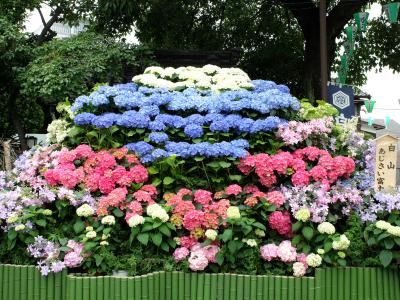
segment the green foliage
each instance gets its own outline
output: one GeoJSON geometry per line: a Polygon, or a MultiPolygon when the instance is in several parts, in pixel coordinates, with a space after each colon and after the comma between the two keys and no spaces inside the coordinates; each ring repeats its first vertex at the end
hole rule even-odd
{"type": "Polygon", "coordinates": [[[335,250],[332,246],[334,241],[338,241],[341,235],[337,233],[329,235],[327,234],[321,234],[317,229],[317,224],[309,221],[307,222],[298,221],[292,225],[293,234],[295,234],[292,240],[292,244],[301,252],[307,254],[314,253],[318,253],[322,257],[323,261],[323,265],[328,266],[341,266],[343,267],[347,265],[347,251],[349,250],[341,251],[335,250]]]}
{"type": "Polygon", "coordinates": [[[59,40],[54,40],[36,49],[36,57],[29,65],[24,73],[20,74],[20,80],[22,83],[22,92],[26,95],[40,99],[46,103],[56,103],[67,98],[73,99],[79,95],[89,92],[98,82],[106,82],[111,83],[127,81],[126,72],[129,68],[135,72],[143,71],[141,70],[153,62],[150,59],[150,52],[144,48],[136,47],[104,36],[89,32],[86,32],[70,38],[59,40]]]}
{"type": "Polygon", "coordinates": [[[309,101],[308,99],[302,99],[301,102],[301,108],[299,114],[302,119],[308,121],[313,119],[317,119],[330,116],[336,116],[339,114],[336,108],[334,107],[330,104],[322,100],[316,100],[317,106],[312,105],[309,101]]]}
{"type": "Polygon", "coordinates": [[[391,227],[395,228],[400,229],[400,214],[395,211],[389,215],[386,221],[388,222],[380,220],[375,223],[369,225],[366,229],[364,233],[364,238],[367,244],[373,252],[378,259],[380,263],[383,267],[387,267],[391,265],[396,265],[399,258],[400,260],[400,238],[399,234],[395,235],[388,229],[391,227]]]}
{"type": "MultiPolygon", "coordinates": [[[[367,81],[366,73],[375,68],[380,71],[384,67],[388,67],[396,72],[400,72],[400,28],[399,24],[389,24],[386,14],[385,16],[383,13],[381,17],[369,21],[367,30],[364,36],[356,35],[356,41],[354,49],[354,56],[349,65],[349,70],[347,82],[353,85],[361,86],[367,81]]],[[[338,69],[339,63],[339,59],[337,56],[335,69],[338,69]]]]}

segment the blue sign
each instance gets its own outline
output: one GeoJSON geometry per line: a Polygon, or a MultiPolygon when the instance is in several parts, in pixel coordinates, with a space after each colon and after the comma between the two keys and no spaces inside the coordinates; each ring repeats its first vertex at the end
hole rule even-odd
{"type": "Polygon", "coordinates": [[[327,90],[328,94],[328,102],[334,106],[344,118],[350,119],[355,115],[354,96],[354,92],[352,87],[346,86],[341,87],[336,85],[329,85],[327,90]]]}

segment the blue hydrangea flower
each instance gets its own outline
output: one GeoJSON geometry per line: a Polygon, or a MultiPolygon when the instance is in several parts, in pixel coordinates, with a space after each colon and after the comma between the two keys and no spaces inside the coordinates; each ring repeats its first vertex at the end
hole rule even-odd
{"type": "Polygon", "coordinates": [[[123,113],[116,121],[117,125],[129,128],[147,128],[148,125],[150,121],[150,118],[138,112],[131,110],[123,113]]]}
{"type": "Polygon", "coordinates": [[[108,128],[112,126],[117,119],[118,119],[119,115],[112,113],[105,113],[105,114],[98,116],[95,117],[92,121],[92,125],[96,126],[98,128],[108,128]]]}
{"type": "Polygon", "coordinates": [[[203,136],[203,129],[200,125],[192,124],[188,124],[190,125],[186,125],[186,126],[184,129],[184,133],[191,138],[198,138],[202,136],[203,136]]]}
{"type": "Polygon", "coordinates": [[[85,113],[87,112],[76,115],[74,119],[74,123],[77,125],[91,125],[93,121],[93,119],[97,116],[91,113],[85,113]]]}
{"type": "Polygon", "coordinates": [[[143,156],[150,153],[154,148],[153,146],[145,142],[141,141],[134,143],[130,143],[124,146],[127,148],[132,151],[136,153],[140,156],[143,156]]]}
{"type": "Polygon", "coordinates": [[[168,140],[168,135],[166,133],[162,132],[153,132],[149,134],[149,140],[155,143],[162,143],[168,140]]]}
{"type": "Polygon", "coordinates": [[[148,105],[150,106],[145,106],[140,108],[139,113],[143,114],[144,115],[151,117],[153,116],[157,116],[160,112],[158,106],[154,105],[148,105]]]}
{"type": "Polygon", "coordinates": [[[71,110],[74,112],[78,111],[80,109],[86,104],[90,103],[90,98],[87,96],[84,95],[82,96],[77,97],[71,107],[71,110]]]}
{"type": "Polygon", "coordinates": [[[148,127],[151,131],[164,131],[166,128],[165,124],[159,121],[151,121],[153,122],[149,122],[148,127]]]}

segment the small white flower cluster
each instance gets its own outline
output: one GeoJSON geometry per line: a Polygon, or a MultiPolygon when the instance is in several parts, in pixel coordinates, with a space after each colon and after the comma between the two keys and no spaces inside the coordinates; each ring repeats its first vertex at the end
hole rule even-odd
{"type": "Polygon", "coordinates": [[[169,90],[175,90],[179,91],[188,88],[195,88],[199,90],[211,90],[217,92],[244,89],[250,90],[254,88],[249,77],[245,72],[238,68],[223,68],[213,65],[206,65],[200,68],[190,66],[186,67],[181,67],[176,69],[171,67],[164,68],[160,67],[148,67],[143,74],[133,77],[132,81],[138,84],[150,87],[159,88],[165,88],[169,90]]]}
{"type": "Polygon", "coordinates": [[[114,225],[115,223],[115,217],[110,215],[106,215],[108,216],[103,217],[101,221],[102,224],[105,225],[114,225]]]}
{"type": "Polygon", "coordinates": [[[92,230],[93,231],[88,231],[86,234],[86,238],[91,239],[93,239],[97,237],[97,235],[96,231],[92,230]]]}
{"type": "Polygon", "coordinates": [[[9,225],[10,224],[17,222],[19,218],[17,214],[13,214],[9,216],[6,221],[9,225]]]}
{"type": "Polygon", "coordinates": [[[307,264],[310,266],[315,268],[321,265],[322,261],[322,257],[318,254],[310,253],[312,254],[307,255],[306,260],[307,264]]]}
{"type": "Polygon", "coordinates": [[[213,241],[217,238],[218,234],[218,232],[216,230],[212,229],[207,229],[205,233],[205,235],[208,239],[213,241]]]}
{"type": "Polygon", "coordinates": [[[390,234],[396,236],[396,237],[400,237],[400,226],[394,226],[389,223],[385,221],[380,220],[376,222],[375,225],[378,229],[385,230],[390,234]]]}
{"type": "Polygon", "coordinates": [[[299,209],[295,214],[295,219],[299,221],[306,222],[310,219],[311,214],[308,208],[301,208],[303,209],[299,209]]]}
{"type": "Polygon", "coordinates": [[[306,271],[306,267],[304,263],[300,262],[295,262],[293,265],[293,275],[296,277],[301,277],[305,275],[306,271]]]}
{"type": "Polygon", "coordinates": [[[137,214],[135,214],[135,215],[130,218],[129,217],[128,224],[130,228],[135,227],[144,223],[145,221],[144,217],[141,216],[137,214]]]}
{"type": "Polygon", "coordinates": [[[236,206],[230,206],[227,210],[227,214],[228,218],[235,219],[239,219],[241,217],[239,208],[236,206]]]}
{"type": "Polygon", "coordinates": [[[335,233],[336,231],[334,225],[328,222],[324,222],[320,224],[319,224],[317,228],[318,232],[322,234],[326,234],[331,235],[335,233]]]}
{"type": "Polygon", "coordinates": [[[148,215],[154,219],[157,218],[161,220],[163,222],[167,222],[169,219],[169,217],[166,211],[158,204],[152,204],[148,206],[146,211],[148,215]]]}
{"type": "Polygon", "coordinates": [[[53,121],[48,125],[47,130],[48,132],[46,137],[48,143],[60,143],[64,141],[64,140],[68,135],[68,130],[69,132],[68,126],[68,122],[62,119],[58,119],[53,121]]]}
{"type": "Polygon", "coordinates": [[[23,230],[27,227],[23,224],[20,224],[18,225],[14,228],[16,232],[18,232],[23,230]]]}
{"type": "Polygon", "coordinates": [[[86,204],[82,204],[76,211],[77,215],[81,217],[87,217],[93,215],[95,212],[93,208],[90,205],[86,204]]]}
{"type": "Polygon", "coordinates": [[[257,245],[257,241],[254,239],[243,239],[242,242],[247,244],[248,246],[252,247],[256,247],[257,245]]]}
{"type": "Polygon", "coordinates": [[[340,234],[339,240],[335,241],[333,241],[332,246],[333,249],[338,250],[345,250],[350,246],[350,242],[346,235],[342,234],[341,236],[340,234]]]}

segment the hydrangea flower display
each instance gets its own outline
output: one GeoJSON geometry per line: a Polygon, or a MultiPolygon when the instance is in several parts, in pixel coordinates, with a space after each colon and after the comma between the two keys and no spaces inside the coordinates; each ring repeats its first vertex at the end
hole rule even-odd
{"type": "Polygon", "coordinates": [[[288,88],[268,81],[257,80],[252,82],[244,72],[238,69],[225,69],[210,65],[203,68],[182,68],[178,69],[153,67],[147,69],[144,74],[134,77],[134,82],[123,85],[103,86],[88,96],[81,96],[76,99],[71,109],[76,114],[73,121],[75,125],[87,128],[108,129],[112,127],[121,128],[142,133],[119,139],[123,144],[138,155],[145,164],[168,156],[175,155],[186,158],[202,155],[210,157],[243,157],[247,154],[248,142],[241,142],[244,135],[253,135],[270,132],[279,127],[288,125],[284,114],[300,110],[299,101],[289,94],[288,88]],[[174,85],[181,85],[180,77],[186,82],[209,82],[209,89],[198,89],[195,84],[178,90],[164,85],[167,80],[163,78],[178,78],[174,85]],[[228,87],[229,82],[236,86],[228,87]],[[176,149],[185,147],[186,151],[176,149]],[[278,111],[280,116],[275,116],[278,111]],[[224,150],[215,151],[220,148],[224,150]]]}
{"type": "Polygon", "coordinates": [[[392,251],[395,258],[399,234],[400,191],[375,193],[373,187],[375,150],[372,143],[355,131],[355,121],[351,120],[342,125],[335,124],[333,117],[337,112],[329,104],[318,102],[320,109],[293,97],[286,86],[263,80],[252,80],[240,69],[208,65],[201,68],[188,67],[176,68],[149,67],[130,83],[100,86],[90,94],[78,97],[69,109],[66,104],[66,117],[49,124],[49,145],[32,149],[19,157],[12,172],[0,172],[0,249],[10,249],[9,257],[0,252],[0,259],[7,263],[16,263],[15,255],[22,255],[25,260],[35,262],[43,275],[67,269],[89,274],[110,274],[114,269],[125,265],[133,275],[162,268],[199,272],[208,272],[292,275],[296,277],[311,275],[317,267],[354,265],[354,253],[361,253],[360,236],[367,236],[370,247],[366,255],[376,255],[367,261],[378,261],[380,251],[392,251]],[[379,242],[376,234],[383,235],[384,242],[379,242]]]}

